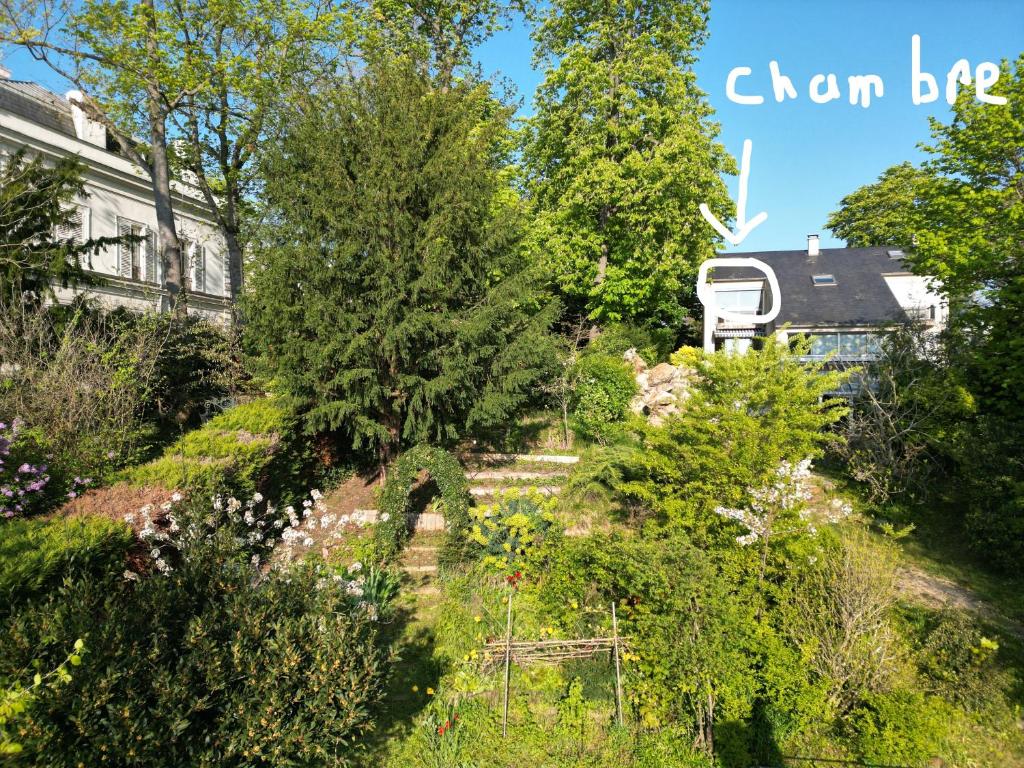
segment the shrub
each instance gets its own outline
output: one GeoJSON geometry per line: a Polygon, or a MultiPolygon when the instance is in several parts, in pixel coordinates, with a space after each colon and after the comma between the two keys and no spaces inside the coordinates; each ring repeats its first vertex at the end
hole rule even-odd
{"type": "Polygon", "coordinates": [[[581,356],[574,371],[575,383],[572,408],[575,427],[582,436],[602,442],[607,441],[626,418],[629,404],[638,390],[632,371],[620,358],[598,353],[592,353],[581,356]]]}
{"type": "Polygon", "coordinates": [[[872,543],[866,533],[850,533],[840,544],[823,548],[817,562],[804,569],[788,584],[779,609],[783,631],[795,645],[818,681],[826,688],[829,709],[843,715],[867,693],[880,691],[899,668],[898,643],[892,624],[892,613],[896,598],[896,572],[897,554],[891,545],[872,543]]]}
{"type": "Polygon", "coordinates": [[[443,566],[453,565],[465,558],[467,543],[465,532],[468,526],[469,490],[464,471],[456,458],[442,449],[426,445],[418,445],[403,453],[390,469],[386,483],[380,493],[379,508],[380,516],[375,528],[375,545],[377,557],[386,561],[398,554],[404,545],[408,534],[407,516],[410,492],[420,471],[426,469],[438,486],[442,496],[447,527],[446,539],[439,556],[439,563],[443,566]]]}
{"type": "Polygon", "coordinates": [[[0,524],[0,616],[5,614],[27,599],[57,586],[65,579],[89,575],[97,577],[122,571],[127,550],[132,541],[131,531],[126,525],[99,518],[59,518],[51,521],[14,519],[0,524]]]}
{"type": "Polygon", "coordinates": [[[672,352],[677,348],[678,334],[673,328],[648,328],[619,323],[612,323],[603,328],[595,340],[589,345],[588,350],[608,355],[620,360],[628,349],[635,349],[648,365],[653,366],[660,362],[667,361],[672,352]]]}
{"type": "Polygon", "coordinates": [[[507,573],[522,565],[544,540],[555,522],[554,510],[558,502],[552,497],[547,497],[532,488],[523,493],[515,488],[499,494],[494,504],[475,507],[470,510],[471,524],[467,537],[482,550],[484,565],[507,573]]]}
{"type": "Polygon", "coordinates": [[[141,414],[153,380],[153,356],[159,353],[161,339],[149,332],[122,329],[95,313],[77,307],[61,321],[56,310],[40,307],[23,306],[18,308],[0,307],[0,357],[5,363],[5,373],[0,382],[0,415],[8,424],[16,418],[33,437],[33,441],[49,466],[55,499],[72,490],[68,484],[73,476],[100,478],[114,463],[134,460],[148,437],[141,414]]]}
{"type": "Polygon", "coordinates": [[[958,702],[975,709],[992,700],[994,690],[1006,683],[996,668],[995,661],[999,646],[994,639],[986,637],[966,612],[949,610],[939,614],[925,635],[919,656],[919,666],[930,680],[935,691],[947,699],[958,702]]]}
{"type": "Polygon", "coordinates": [[[378,641],[374,616],[356,596],[352,583],[310,565],[260,574],[234,536],[225,531],[189,539],[168,574],[127,580],[119,575],[67,583],[45,600],[28,605],[3,624],[5,643],[0,653],[0,678],[8,677],[41,655],[44,665],[56,661],[74,639],[82,636],[91,650],[89,661],[65,687],[40,693],[20,734],[26,753],[36,766],[101,765],[115,757],[121,763],[152,766],[262,766],[349,765],[353,743],[372,726],[370,711],[382,694],[389,656],[378,641]]]}
{"type": "Polygon", "coordinates": [[[737,597],[736,587],[707,554],[695,548],[685,536],[656,540],[599,535],[586,538],[567,538],[544,548],[548,566],[539,595],[545,607],[569,635],[580,634],[610,633],[609,604],[616,602],[620,634],[631,639],[623,669],[626,698],[633,717],[642,728],[658,728],[677,724],[689,731],[692,743],[711,750],[713,724],[723,719],[744,719],[749,715],[757,685],[748,648],[754,611],[737,597]],[[594,616],[602,618],[599,626],[589,626],[594,616]],[[685,622],[686,632],[680,632],[680,622],[685,622]]]}
{"type": "Polygon", "coordinates": [[[42,452],[32,431],[24,429],[18,419],[11,424],[0,423],[0,517],[9,518],[19,515],[27,515],[53,505],[56,484],[52,484],[47,464],[43,463],[42,452]]]}
{"type": "Polygon", "coordinates": [[[794,350],[767,339],[763,348],[743,355],[711,354],[685,348],[672,357],[674,363],[696,368],[698,374],[684,408],[661,426],[643,428],[643,449],[621,455],[621,466],[605,473],[612,480],[618,499],[637,516],[657,524],[680,525],[688,529],[697,544],[707,543],[718,533],[727,533],[735,540],[735,525],[718,521],[717,508],[742,509],[753,506],[752,490],[774,487],[784,466],[794,468],[822,452],[822,447],[834,439],[825,429],[844,414],[838,401],[824,397],[842,381],[843,374],[822,372],[821,365],[800,360],[801,348],[794,350]]]}
{"type": "Polygon", "coordinates": [[[851,713],[849,720],[858,754],[866,761],[884,764],[904,764],[919,767],[939,753],[949,718],[948,707],[939,700],[916,692],[897,690],[892,692],[867,695],[861,705],[851,713]]]}
{"type": "MultiPolygon", "coordinates": [[[[212,419],[200,428],[188,433],[167,448],[160,458],[122,472],[122,479],[135,486],[153,485],[185,491],[207,498],[218,492],[248,498],[260,490],[269,492],[280,490],[280,482],[272,483],[278,473],[269,471],[271,464],[282,447],[282,436],[278,430],[287,431],[290,421],[287,412],[275,401],[269,398],[238,405],[212,419]]],[[[301,467],[303,458],[293,450],[288,453],[288,465],[301,467]]],[[[291,432],[286,442],[294,448],[298,436],[291,432]]],[[[284,501],[283,493],[274,493],[284,501]]]]}

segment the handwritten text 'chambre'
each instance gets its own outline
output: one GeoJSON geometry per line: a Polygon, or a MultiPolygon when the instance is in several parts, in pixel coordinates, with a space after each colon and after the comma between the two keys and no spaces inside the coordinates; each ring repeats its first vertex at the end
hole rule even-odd
{"type": "MultiPolygon", "coordinates": [[[[976,98],[983,103],[1001,105],[1007,102],[1005,97],[991,95],[988,91],[998,80],[1000,75],[999,66],[991,62],[980,62],[974,70],[973,80],[970,62],[966,59],[959,59],[947,71],[945,85],[945,98],[950,105],[955,102],[959,85],[974,85],[976,98]]],[[[912,35],[911,47],[912,100],[915,105],[933,102],[939,98],[939,85],[934,75],[921,69],[921,40],[919,35],[912,35]]],[[[868,108],[872,99],[884,97],[885,85],[882,77],[875,74],[852,75],[847,78],[849,103],[868,108]]],[[[837,76],[833,73],[817,73],[808,81],[808,97],[815,103],[822,104],[841,98],[837,76]]],[[[765,103],[764,95],[739,92],[739,79],[752,75],[751,67],[739,66],[730,70],[726,83],[726,93],[729,100],[742,105],[759,105],[765,103]]],[[[769,67],[775,101],[780,103],[788,99],[797,99],[798,95],[792,79],[783,73],[777,61],[770,61],[769,67]]]]}

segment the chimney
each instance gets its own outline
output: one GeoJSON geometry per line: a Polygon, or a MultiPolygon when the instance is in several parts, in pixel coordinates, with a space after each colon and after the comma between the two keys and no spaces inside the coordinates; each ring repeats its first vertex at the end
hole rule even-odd
{"type": "Polygon", "coordinates": [[[819,255],[820,251],[819,242],[819,234],[809,234],[807,237],[807,250],[808,256],[814,257],[819,255]]]}
{"type": "Polygon", "coordinates": [[[68,92],[65,96],[71,107],[72,118],[77,138],[82,141],[106,149],[106,129],[102,124],[89,118],[79,104],[84,98],[83,94],[78,90],[68,92]]]}
{"type": "Polygon", "coordinates": [[[5,66],[0,65],[0,80],[9,80],[11,77],[11,71],[4,67],[5,66]]]}

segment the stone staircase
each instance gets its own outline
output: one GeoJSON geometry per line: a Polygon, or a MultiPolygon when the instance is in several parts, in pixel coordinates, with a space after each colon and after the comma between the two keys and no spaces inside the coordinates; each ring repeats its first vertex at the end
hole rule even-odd
{"type": "Polygon", "coordinates": [[[438,554],[443,541],[443,532],[415,530],[403,551],[400,564],[406,580],[414,593],[421,595],[435,595],[438,591],[435,581],[438,569],[438,554]]]}
{"type": "MultiPolygon", "coordinates": [[[[484,505],[492,503],[498,493],[511,489],[525,490],[532,488],[545,495],[558,496],[565,484],[568,473],[579,457],[554,454],[480,454],[466,454],[462,458],[470,488],[473,505],[484,505]]],[[[437,589],[433,582],[437,572],[437,557],[444,535],[445,521],[440,513],[424,512],[411,518],[410,522],[414,527],[413,534],[403,553],[401,566],[416,592],[422,594],[435,594],[437,589]]]]}
{"type": "Polygon", "coordinates": [[[470,493],[476,505],[491,504],[498,493],[512,489],[524,490],[531,488],[544,495],[557,497],[561,492],[573,465],[579,461],[577,456],[538,453],[512,454],[470,454],[462,457],[470,487],[470,493]]]}

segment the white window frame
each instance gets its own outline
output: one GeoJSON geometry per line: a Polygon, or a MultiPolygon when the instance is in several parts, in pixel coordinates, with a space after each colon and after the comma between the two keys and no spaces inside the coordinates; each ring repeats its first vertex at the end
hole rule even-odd
{"type": "Polygon", "coordinates": [[[161,281],[162,273],[155,230],[147,224],[125,217],[118,215],[116,219],[117,235],[121,235],[123,227],[128,226],[131,230],[131,234],[145,238],[140,242],[132,243],[128,245],[133,251],[128,275],[123,272],[121,257],[121,248],[126,247],[122,244],[118,246],[117,274],[121,277],[144,283],[159,285],[161,281]],[[147,261],[150,257],[153,261],[153,280],[147,279],[147,261]],[[135,248],[139,248],[139,276],[135,277],[135,248]],[[148,252],[152,247],[152,253],[148,252]]]}

